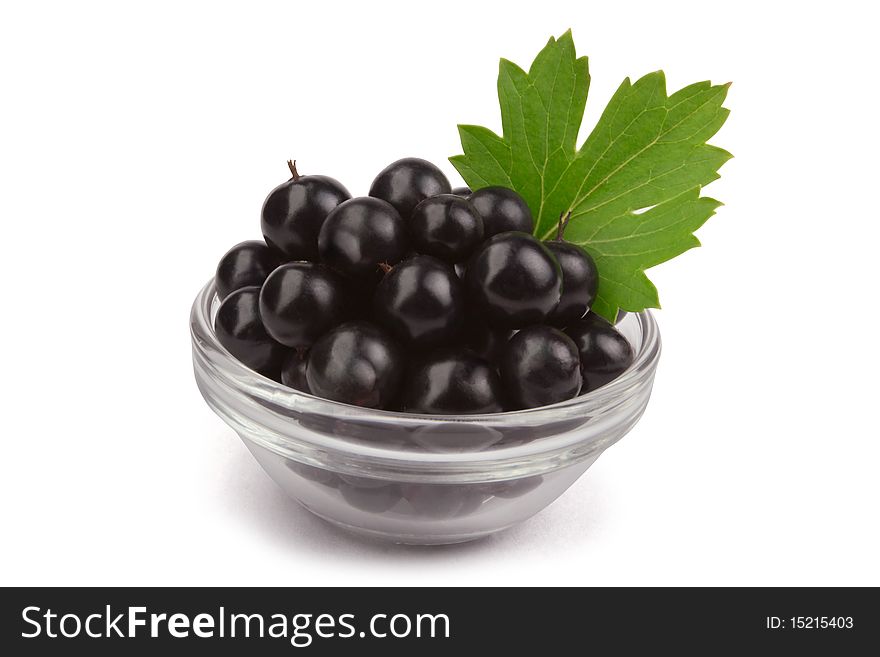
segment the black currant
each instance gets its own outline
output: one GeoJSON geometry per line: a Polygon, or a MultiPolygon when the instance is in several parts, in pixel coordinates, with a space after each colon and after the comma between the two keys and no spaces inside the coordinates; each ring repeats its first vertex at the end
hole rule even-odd
{"type": "MultiPolygon", "coordinates": [[[[379,420],[358,420],[348,418],[339,422],[333,434],[339,437],[350,438],[355,440],[368,442],[375,446],[382,445],[388,447],[394,447],[409,446],[411,442],[410,437],[411,428],[379,420]]],[[[385,410],[396,410],[392,405],[385,410]]]]}
{"type": "Polygon", "coordinates": [[[457,484],[411,484],[402,485],[403,496],[412,508],[413,515],[434,518],[451,518],[459,515],[473,505],[473,498],[474,492],[469,486],[457,484]]]}
{"type": "Polygon", "coordinates": [[[619,324],[626,316],[628,313],[627,311],[620,309],[619,308],[615,321],[615,325],[619,324]]]}
{"type": "Polygon", "coordinates": [[[388,201],[404,219],[408,219],[415,206],[426,198],[440,194],[447,194],[451,192],[451,185],[441,170],[428,161],[417,158],[404,158],[389,165],[378,174],[371,185],[369,196],[388,201]]]}
{"type": "Polygon", "coordinates": [[[399,214],[390,204],[377,198],[359,197],[342,203],[330,213],[323,225],[318,240],[318,250],[323,263],[359,281],[378,280],[381,276],[380,264],[394,265],[409,251],[405,225],[399,214]]]}
{"type": "Polygon", "coordinates": [[[308,354],[307,350],[301,348],[292,350],[284,362],[280,374],[281,382],[288,387],[304,392],[310,393],[306,376],[308,361],[308,354]]]}
{"type": "Polygon", "coordinates": [[[499,365],[500,375],[509,399],[518,408],[523,409],[539,407],[570,399],[578,395],[582,382],[580,362],[577,347],[570,337],[556,328],[544,325],[536,325],[522,329],[509,340],[502,353],[499,365]]]}
{"type": "Polygon", "coordinates": [[[451,189],[451,193],[455,195],[467,198],[472,194],[472,190],[466,186],[462,186],[451,189]]]}
{"type": "Polygon", "coordinates": [[[221,259],[216,269],[215,284],[218,297],[222,302],[231,292],[244,287],[255,286],[261,286],[270,273],[282,263],[280,256],[263,242],[255,241],[246,241],[238,244],[228,251],[221,259]]]}
{"type": "Polygon", "coordinates": [[[289,162],[293,177],[270,192],[263,205],[261,216],[262,231],[267,244],[290,260],[301,260],[318,261],[317,241],[320,229],[328,214],[338,205],[352,196],[338,180],[320,175],[299,176],[294,163],[289,162]]]}
{"type": "Polygon", "coordinates": [[[442,194],[424,200],[415,207],[409,219],[409,228],[412,245],[417,252],[439,258],[452,263],[460,262],[468,258],[483,239],[483,220],[467,199],[450,194],[442,194]]]}
{"type": "Polygon", "coordinates": [[[559,264],[548,248],[529,234],[518,232],[509,232],[496,235],[486,242],[468,263],[465,281],[469,300],[474,308],[484,312],[488,323],[497,328],[516,328],[541,323],[559,302],[562,290],[562,275],[559,264]]]}
{"type": "Polygon", "coordinates": [[[304,348],[309,346],[328,330],[343,320],[347,305],[342,280],[337,274],[322,265],[306,262],[296,262],[283,265],[275,270],[263,284],[260,295],[260,313],[267,331],[277,341],[289,347],[304,348]]]}
{"type": "Polygon", "coordinates": [[[329,470],[312,466],[289,459],[284,459],[285,466],[293,472],[307,480],[332,488],[338,487],[340,480],[337,474],[329,470]]]}
{"type": "Polygon", "coordinates": [[[560,265],[563,280],[560,301],[548,317],[548,323],[562,328],[583,317],[590,308],[595,298],[599,281],[598,272],[593,258],[580,246],[560,240],[552,240],[545,243],[548,249],[553,253],[560,265]]]}
{"type": "Polygon", "coordinates": [[[237,359],[250,368],[271,378],[277,377],[286,350],[268,334],[261,320],[259,309],[260,287],[252,286],[234,290],[220,305],[215,320],[215,332],[220,343],[237,359]]]}
{"type": "Polygon", "coordinates": [[[475,313],[468,313],[460,338],[460,342],[475,354],[491,363],[497,362],[504,347],[514,332],[509,329],[497,329],[491,327],[475,313]]]}
{"type": "Polygon", "coordinates": [[[586,317],[568,326],[566,332],[574,341],[579,353],[584,383],[582,393],[594,390],[616,378],[632,364],[634,357],[633,349],[629,341],[606,320],[595,313],[589,312],[586,317]]]}
{"type": "Polygon", "coordinates": [[[505,187],[493,186],[483,188],[471,194],[469,200],[483,219],[484,227],[484,237],[488,239],[497,234],[510,231],[517,231],[531,234],[534,228],[533,217],[529,207],[521,196],[514,191],[505,187]]]}
{"type": "Polygon", "coordinates": [[[380,514],[390,509],[402,499],[402,495],[399,485],[379,480],[377,485],[362,486],[353,484],[343,480],[339,486],[339,490],[343,498],[350,504],[357,509],[371,513],[380,514]]]}
{"type": "Polygon", "coordinates": [[[373,310],[376,320],[397,337],[407,343],[419,346],[431,346],[447,343],[455,337],[462,327],[465,313],[465,298],[462,284],[451,265],[430,256],[416,255],[405,260],[389,270],[377,287],[373,302],[373,310]]]}
{"type": "Polygon", "coordinates": [[[462,349],[440,350],[426,357],[406,375],[403,386],[402,407],[406,412],[432,414],[471,414],[503,412],[501,382],[495,370],[484,360],[462,349]]]}
{"type": "Polygon", "coordinates": [[[362,320],[343,324],[332,330],[315,343],[310,352],[307,370],[307,381],[312,394],[328,399],[365,407],[384,408],[396,397],[404,367],[402,350],[384,331],[362,320]]]}

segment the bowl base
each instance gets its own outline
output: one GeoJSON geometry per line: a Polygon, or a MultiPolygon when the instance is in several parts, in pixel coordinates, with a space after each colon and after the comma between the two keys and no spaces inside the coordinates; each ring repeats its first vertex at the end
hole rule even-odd
{"type": "Polygon", "coordinates": [[[376,539],[400,545],[415,546],[438,546],[459,544],[479,540],[498,532],[508,529],[509,527],[492,528],[492,530],[465,534],[446,534],[438,535],[424,534],[412,535],[392,533],[355,526],[328,517],[314,510],[300,500],[295,500],[305,509],[322,520],[349,533],[363,538],[376,539]]]}

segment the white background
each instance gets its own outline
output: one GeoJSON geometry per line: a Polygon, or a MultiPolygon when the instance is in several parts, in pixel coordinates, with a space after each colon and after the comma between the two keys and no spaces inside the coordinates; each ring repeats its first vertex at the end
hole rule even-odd
{"type": "Polygon", "coordinates": [[[0,210],[2,293],[2,416],[0,583],[5,584],[503,585],[508,584],[880,584],[877,298],[877,47],[868,3],[496,2],[374,2],[132,3],[5,3],[0,16],[0,210]],[[703,246],[651,272],[665,306],[658,314],[665,348],[651,404],[639,425],[548,510],[518,528],[479,543],[444,549],[403,548],[355,540],[301,511],[263,474],[238,439],[204,404],[192,378],[188,324],[189,304],[229,245],[259,236],[259,210],[266,192],[287,177],[285,159],[297,157],[302,172],[332,174],[363,195],[376,171],[402,155],[429,158],[459,181],[445,157],[459,152],[455,125],[462,121],[500,128],[494,80],[500,55],[527,66],[548,38],[572,27],[579,52],[590,56],[592,83],[583,138],[622,78],[664,68],[671,91],[696,80],[732,81],[729,122],[713,141],[736,155],[706,193],[727,203],[699,233],[703,246]]]}

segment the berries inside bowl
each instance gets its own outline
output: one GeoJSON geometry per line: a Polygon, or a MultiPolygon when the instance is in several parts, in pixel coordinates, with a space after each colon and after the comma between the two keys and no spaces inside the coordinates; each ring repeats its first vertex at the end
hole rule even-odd
{"type": "Polygon", "coordinates": [[[558,237],[544,242],[533,236],[531,210],[514,190],[498,187],[454,190],[439,168],[418,158],[405,158],[381,170],[366,197],[353,197],[341,183],[327,176],[301,176],[291,162],[292,178],[271,191],[261,211],[264,242],[244,241],[222,256],[214,278],[194,301],[191,324],[196,378],[208,404],[239,433],[262,466],[288,493],[317,515],[352,530],[408,543],[445,543],[469,540],[500,530],[533,515],[563,492],[603,451],[631,428],[647,404],[660,347],[656,324],[648,312],[627,314],[616,326],[590,311],[600,281],[595,262],[584,249],[563,239],[566,218],[561,216],[558,237]]]}

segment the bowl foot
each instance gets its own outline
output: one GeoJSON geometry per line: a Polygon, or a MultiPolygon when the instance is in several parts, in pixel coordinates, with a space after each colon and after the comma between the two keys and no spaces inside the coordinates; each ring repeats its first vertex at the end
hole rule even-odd
{"type": "Polygon", "coordinates": [[[497,532],[503,531],[509,527],[503,527],[486,531],[464,534],[405,534],[385,532],[351,525],[326,516],[314,510],[300,500],[296,501],[311,513],[322,520],[349,533],[360,537],[381,540],[400,545],[417,546],[437,546],[459,544],[479,540],[497,532]]]}

